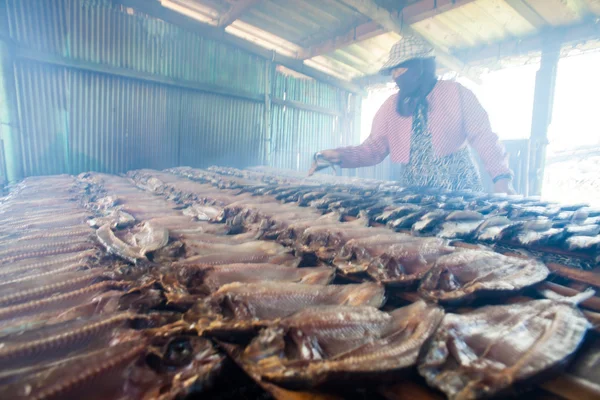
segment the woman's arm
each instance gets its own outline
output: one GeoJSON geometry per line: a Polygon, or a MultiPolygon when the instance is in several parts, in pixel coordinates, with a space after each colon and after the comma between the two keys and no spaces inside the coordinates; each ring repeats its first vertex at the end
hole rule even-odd
{"type": "Polygon", "coordinates": [[[339,163],[342,168],[354,168],[371,166],[381,163],[389,153],[389,149],[386,131],[388,122],[385,117],[385,113],[380,109],[376,114],[373,121],[370,135],[363,143],[357,146],[352,146],[344,147],[333,150],[337,156],[337,160],[329,160],[339,163]]]}
{"type": "Polygon", "coordinates": [[[513,174],[508,164],[508,159],[505,150],[498,137],[492,130],[488,115],[472,92],[460,84],[459,89],[461,98],[465,132],[469,143],[478,153],[484,165],[487,172],[495,183],[503,178],[511,179],[513,174]]]}

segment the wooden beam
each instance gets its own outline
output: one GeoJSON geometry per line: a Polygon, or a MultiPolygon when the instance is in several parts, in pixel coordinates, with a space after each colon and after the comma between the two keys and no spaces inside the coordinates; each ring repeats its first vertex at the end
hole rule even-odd
{"type": "Polygon", "coordinates": [[[337,78],[306,65],[300,60],[282,55],[240,38],[226,32],[221,28],[213,27],[207,24],[201,23],[193,19],[164,7],[158,1],[150,0],[112,0],[119,4],[128,7],[143,13],[151,17],[159,19],[212,40],[231,45],[281,65],[315,79],[354,93],[363,94],[364,92],[360,87],[350,82],[337,78]]]}
{"type": "MultiPolygon", "coordinates": [[[[379,23],[372,21],[353,28],[344,33],[337,35],[333,38],[329,38],[306,48],[298,56],[299,59],[306,59],[329,53],[341,48],[369,39],[389,31],[381,27],[379,23]]],[[[401,12],[400,16],[405,23],[412,24],[425,20],[441,13],[446,12],[474,1],[475,0],[423,0],[405,7],[401,12]]]]}
{"type": "Polygon", "coordinates": [[[346,33],[324,41],[314,46],[305,49],[299,53],[298,58],[302,60],[308,59],[325,54],[330,53],[338,49],[349,46],[354,43],[360,42],[387,32],[378,23],[371,21],[355,27],[346,33]]]}
{"type": "Polygon", "coordinates": [[[458,8],[475,1],[476,0],[422,0],[406,6],[402,10],[399,15],[402,20],[410,25],[449,11],[458,8]]]}
{"type": "MultiPolygon", "coordinates": [[[[474,48],[463,50],[453,53],[454,56],[458,57],[466,63],[475,66],[487,60],[497,60],[525,55],[541,51],[545,43],[553,41],[559,41],[566,45],[569,44],[579,44],[591,40],[600,39],[600,23],[593,20],[591,20],[580,24],[566,27],[544,29],[541,33],[521,38],[513,38],[503,41],[495,43],[487,44],[474,48]]],[[[393,82],[391,77],[375,74],[354,79],[353,82],[361,87],[365,87],[371,85],[393,82]]]]}
{"type": "Polygon", "coordinates": [[[523,0],[505,0],[506,3],[512,8],[522,17],[530,23],[534,28],[538,29],[548,24],[547,22],[539,13],[523,0]]]}
{"type": "Polygon", "coordinates": [[[218,24],[219,27],[224,28],[232,23],[236,20],[240,18],[248,9],[256,5],[262,1],[260,0],[237,0],[231,7],[227,12],[220,16],[218,24]]]}
{"type": "Polygon", "coordinates": [[[458,57],[466,63],[473,64],[487,60],[494,59],[499,59],[531,54],[531,53],[541,51],[547,42],[560,42],[565,45],[583,43],[589,40],[595,40],[600,39],[600,24],[594,17],[589,20],[576,25],[553,28],[545,28],[538,34],[528,36],[520,38],[513,38],[503,41],[495,43],[487,44],[474,48],[457,51],[453,54],[458,57]]]}
{"type": "MultiPolygon", "coordinates": [[[[422,36],[415,31],[407,24],[402,24],[398,18],[385,9],[379,6],[372,0],[339,0],[342,2],[378,23],[384,28],[390,31],[395,32],[401,35],[407,35],[422,36]]],[[[460,60],[453,56],[445,50],[434,44],[431,44],[435,51],[438,60],[452,70],[464,74],[474,81],[479,83],[479,79],[475,77],[470,77],[466,69],[466,65],[460,60]]]]}
{"type": "Polygon", "coordinates": [[[354,79],[353,82],[358,85],[362,87],[367,87],[377,85],[381,85],[394,82],[390,75],[383,75],[378,73],[376,74],[368,75],[354,79]]]}

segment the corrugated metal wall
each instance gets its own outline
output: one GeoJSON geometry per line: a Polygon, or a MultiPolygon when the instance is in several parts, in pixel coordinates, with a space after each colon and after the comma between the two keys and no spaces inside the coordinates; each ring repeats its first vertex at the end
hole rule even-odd
{"type": "MultiPolygon", "coordinates": [[[[16,83],[17,111],[6,113],[0,121],[0,185],[9,176],[23,176],[94,170],[114,173],[145,167],[160,169],[180,165],[204,167],[214,164],[242,167],[261,164],[266,160],[274,167],[307,170],[315,151],[360,143],[361,98],[321,82],[287,76],[275,71],[269,61],[236,48],[212,41],[169,24],[112,4],[111,0],[0,0],[0,31],[2,66],[0,73],[8,71],[16,83]],[[7,172],[8,164],[19,157],[19,167],[7,172]],[[8,52],[12,62],[5,63],[8,52]]],[[[343,171],[344,175],[381,179],[395,179],[398,168],[387,159],[377,166],[343,171]]],[[[3,98],[0,92],[0,108],[15,103],[12,96],[3,98]]]]}
{"type": "Polygon", "coordinates": [[[266,158],[275,167],[308,170],[314,151],[338,146],[354,133],[341,131],[348,93],[321,82],[285,76],[275,71],[267,60],[235,48],[212,41],[169,24],[112,4],[110,0],[0,0],[8,22],[8,32],[13,45],[17,49],[14,63],[24,176],[93,170],[114,173],[145,167],[157,169],[180,165],[204,167],[214,164],[242,167],[261,164],[266,158]],[[266,147],[266,122],[271,120],[271,140],[266,147]],[[272,107],[267,107],[269,99],[273,100],[272,107]]]}
{"type": "Polygon", "coordinates": [[[272,105],[272,124],[271,163],[274,167],[291,169],[308,170],[312,162],[312,156],[317,151],[341,146],[340,138],[343,134],[340,124],[340,118],[343,113],[344,106],[347,93],[343,91],[317,81],[300,79],[276,73],[273,81],[272,92],[275,99],[285,100],[284,103],[272,105]]]}

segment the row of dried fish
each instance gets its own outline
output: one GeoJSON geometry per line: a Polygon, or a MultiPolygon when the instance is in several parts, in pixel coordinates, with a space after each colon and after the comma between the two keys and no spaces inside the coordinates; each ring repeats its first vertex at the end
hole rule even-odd
{"type": "Polygon", "coordinates": [[[325,212],[335,211],[347,216],[357,216],[359,212],[366,212],[373,223],[384,224],[397,231],[408,231],[417,236],[436,236],[449,239],[490,244],[500,243],[504,245],[579,255],[586,260],[582,265],[590,267],[600,261],[600,210],[583,205],[566,206],[518,196],[504,196],[470,192],[447,192],[433,189],[403,188],[383,184],[352,185],[353,181],[335,184],[326,179],[319,184],[319,179],[279,178],[275,174],[267,175],[254,171],[214,168],[206,171],[178,168],[171,171],[190,178],[255,193],[268,194],[281,201],[309,205],[325,212]]]}
{"type": "MultiPolygon", "coordinates": [[[[560,365],[578,349],[589,326],[587,321],[576,307],[564,301],[542,300],[507,306],[491,306],[463,314],[444,313],[442,308],[421,301],[390,313],[376,310],[383,304],[383,293],[372,284],[352,285],[323,289],[295,283],[277,284],[262,283],[248,284],[241,277],[242,282],[223,286],[209,297],[200,308],[188,311],[202,327],[202,333],[222,340],[237,341],[260,330],[260,334],[242,351],[232,353],[255,379],[273,382],[290,388],[309,387],[352,379],[368,379],[380,382],[418,364],[421,373],[431,385],[442,390],[451,398],[475,398],[500,392],[560,365]],[[517,341],[527,341],[527,346],[518,346],[517,341]]],[[[243,190],[227,189],[233,197],[225,201],[211,200],[210,188],[184,185],[180,178],[154,171],[135,171],[129,175],[141,186],[153,181],[152,192],[189,199],[187,207],[217,203],[222,209],[218,219],[224,222],[236,219],[248,230],[260,225],[259,235],[276,237],[280,242],[295,246],[299,253],[315,253],[321,260],[333,262],[338,271],[347,274],[367,274],[377,281],[388,284],[404,285],[420,281],[420,293],[427,299],[443,302],[455,302],[490,292],[515,293],[545,279],[548,273],[544,265],[535,261],[506,257],[490,251],[465,250],[451,246],[445,239],[416,237],[365,226],[362,221],[342,223],[336,213],[324,216],[281,204],[271,196],[249,199],[243,190]]],[[[203,276],[204,263],[187,263],[186,276],[203,276]]]]}
{"type": "MultiPolygon", "coordinates": [[[[328,285],[334,277],[334,271],[331,267],[296,268],[301,261],[290,249],[271,241],[255,240],[257,232],[232,222],[228,224],[217,224],[205,221],[222,212],[222,205],[252,197],[215,189],[210,185],[201,185],[179,178],[170,180],[169,188],[161,193],[162,197],[150,194],[167,187],[151,176],[143,182],[137,180],[136,188],[129,179],[106,175],[88,174],[80,178],[96,185],[97,192],[90,206],[109,219],[120,213],[129,213],[136,224],[150,225],[167,232],[168,240],[161,242],[164,247],[154,249],[144,258],[135,258],[135,242],[131,227],[108,224],[107,232],[112,232],[111,240],[101,240],[108,250],[123,259],[140,266],[155,266],[154,273],[146,273],[144,281],[155,280],[166,301],[165,306],[179,311],[185,324],[192,330],[211,337],[245,336],[277,319],[310,305],[328,305],[337,304],[381,306],[385,292],[380,285],[369,284],[340,287],[328,285]],[[163,250],[177,247],[177,252],[163,250]],[[135,208],[145,204],[141,212],[135,208]],[[195,189],[193,197],[190,188],[195,189]]],[[[155,299],[149,298],[145,308],[150,309],[158,307],[155,299]]],[[[212,373],[207,367],[203,372],[205,383],[212,373]]],[[[101,227],[97,232],[100,238],[101,227]]]]}
{"type": "MultiPolygon", "coordinates": [[[[449,245],[444,239],[416,238],[357,223],[340,223],[337,212],[323,217],[319,211],[282,204],[271,195],[258,196],[227,184],[203,184],[156,171],[136,171],[128,178],[99,174],[84,174],[61,190],[58,182],[47,184],[49,198],[69,197],[86,216],[76,222],[90,233],[98,260],[88,277],[106,285],[112,299],[99,305],[79,296],[79,302],[57,305],[62,321],[42,322],[45,315],[35,303],[15,311],[18,316],[30,309],[34,318],[5,334],[16,343],[0,359],[17,366],[4,369],[0,390],[7,397],[47,398],[80,396],[115,397],[119,396],[169,398],[205,388],[222,369],[223,358],[210,343],[196,334],[236,344],[232,355],[254,378],[292,388],[331,384],[342,379],[383,381],[417,365],[430,384],[457,398],[477,397],[509,388],[507,382],[519,382],[557,365],[577,349],[589,325],[577,309],[563,300],[543,300],[524,303],[516,315],[513,306],[505,306],[482,313],[493,318],[481,320],[480,310],[462,315],[444,312],[442,308],[422,301],[392,312],[379,311],[387,299],[380,283],[331,284],[335,271],[321,262],[334,262],[339,272],[349,265],[359,273],[374,271],[369,253],[378,254],[375,246],[354,243],[375,234],[384,244],[380,250],[395,246],[393,258],[427,272],[411,281],[420,282],[423,297],[451,302],[482,294],[486,290],[511,292],[529,286],[547,272],[543,264],[499,256],[489,251],[466,251],[449,245]],[[453,317],[476,320],[482,330],[459,329],[452,325],[453,317]],[[513,349],[513,342],[525,338],[536,345],[513,349]],[[505,325],[502,337],[489,332],[492,324],[505,325]],[[474,278],[478,265],[499,265],[474,278]],[[452,352],[443,360],[430,355],[440,355],[444,342],[452,352]],[[455,359],[454,348],[462,340],[460,359],[455,359]],[[107,258],[98,243],[119,258],[107,258]],[[473,352],[479,359],[479,369],[473,367],[473,352]],[[566,331],[570,340],[557,346],[566,331]],[[548,356],[547,346],[559,347],[548,356]],[[497,287],[502,278],[511,284],[497,287]],[[434,282],[426,288],[427,276],[434,282]],[[407,247],[414,240],[418,247],[407,247]],[[436,277],[432,270],[443,271],[436,277]],[[457,283],[470,283],[457,288],[457,283]]],[[[9,203],[35,197],[36,187],[44,187],[43,179],[27,194],[26,185],[5,203],[8,219],[24,211],[9,203]]],[[[39,207],[42,218],[27,220],[26,236],[39,227],[49,235],[53,218],[39,207]]],[[[16,286],[18,297],[44,284],[38,281],[30,286],[16,286]]],[[[18,237],[11,228],[6,233],[18,237]]]]}
{"type": "MultiPolygon", "coordinates": [[[[270,195],[233,202],[223,207],[218,219],[225,221],[237,219],[251,229],[260,224],[258,230],[263,237],[273,237],[283,244],[295,247],[299,254],[316,256],[322,261],[333,264],[343,275],[356,275],[367,274],[374,280],[383,284],[409,286],[420,282],[420,291],[426,297],[440,301],[453,301],[470,298],[479,292],[517,290],[543,281],[548,275],[548,270],[542,263],[505,256],[494,252],[481,250],[467,250],[451,246],[447,240],[436,238],[422,238],[400,233],[391,232],[387,229],[368,227],[363,220],[346,223],[340,222],[338,214],[332,213],[321,216],[313,210],[280,203],[270,195]]],[[[164,173],[138,171],[131,174],[139,181],[146,181],[150,175],[156,184],[162,179],[167,180],[164,173]]],[[[191,262],[198,264],[206,263],[206,259],[192,257],[191,262]]]]}
{"type": "Polygon", "coordinates": [[[152,209],[152,195],[147,196],[143,204],[107,196],[97,197],[106,190],[100,185],[110,181],[116,185],[118,181],[91,174],[77,179],[70,176],[27,178],[0,205],[1,236],[0,243],[0,397],[36,399],[63,398],[175,398],[193,389],[196,383],[205,381],[221,368],[224,358],[208,340],[201,338],[175,313],[151,308],[165,301],[149,264],[140,269],[111,256],[103,248],[104,244],[111,252],[136,256],[123,258],[130,261],[149,257],[164,244],[164,232],[157,234],[154,224],[139,224],[142,213],[169,213],[157,205],[152,209]],[[117,236],[122,234],[133,242],[114,247],[117,236]]]}

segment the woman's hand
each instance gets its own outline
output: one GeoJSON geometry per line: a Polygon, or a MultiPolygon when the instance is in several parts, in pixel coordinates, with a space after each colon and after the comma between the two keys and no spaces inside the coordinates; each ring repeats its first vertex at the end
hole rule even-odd
{"type": "Polygon", "coordinates": [[[505,193],[509,195],[513,195],[517,193],[516,192],[512,186],[512,184],[511,180],[507,179],[499,179],[494,185],[494,192],[497,193],[505,193]]]}
{"type": "Polygon", "coordinates": [[[307,176],[311,176],[317,171],[325,168],[329,165],[324,165],[323,162],[324,161],[331,164],[340,164],[341,158],[339,152],[335,150],[324,150],[317,153],[310,169],[307,176]]]}

